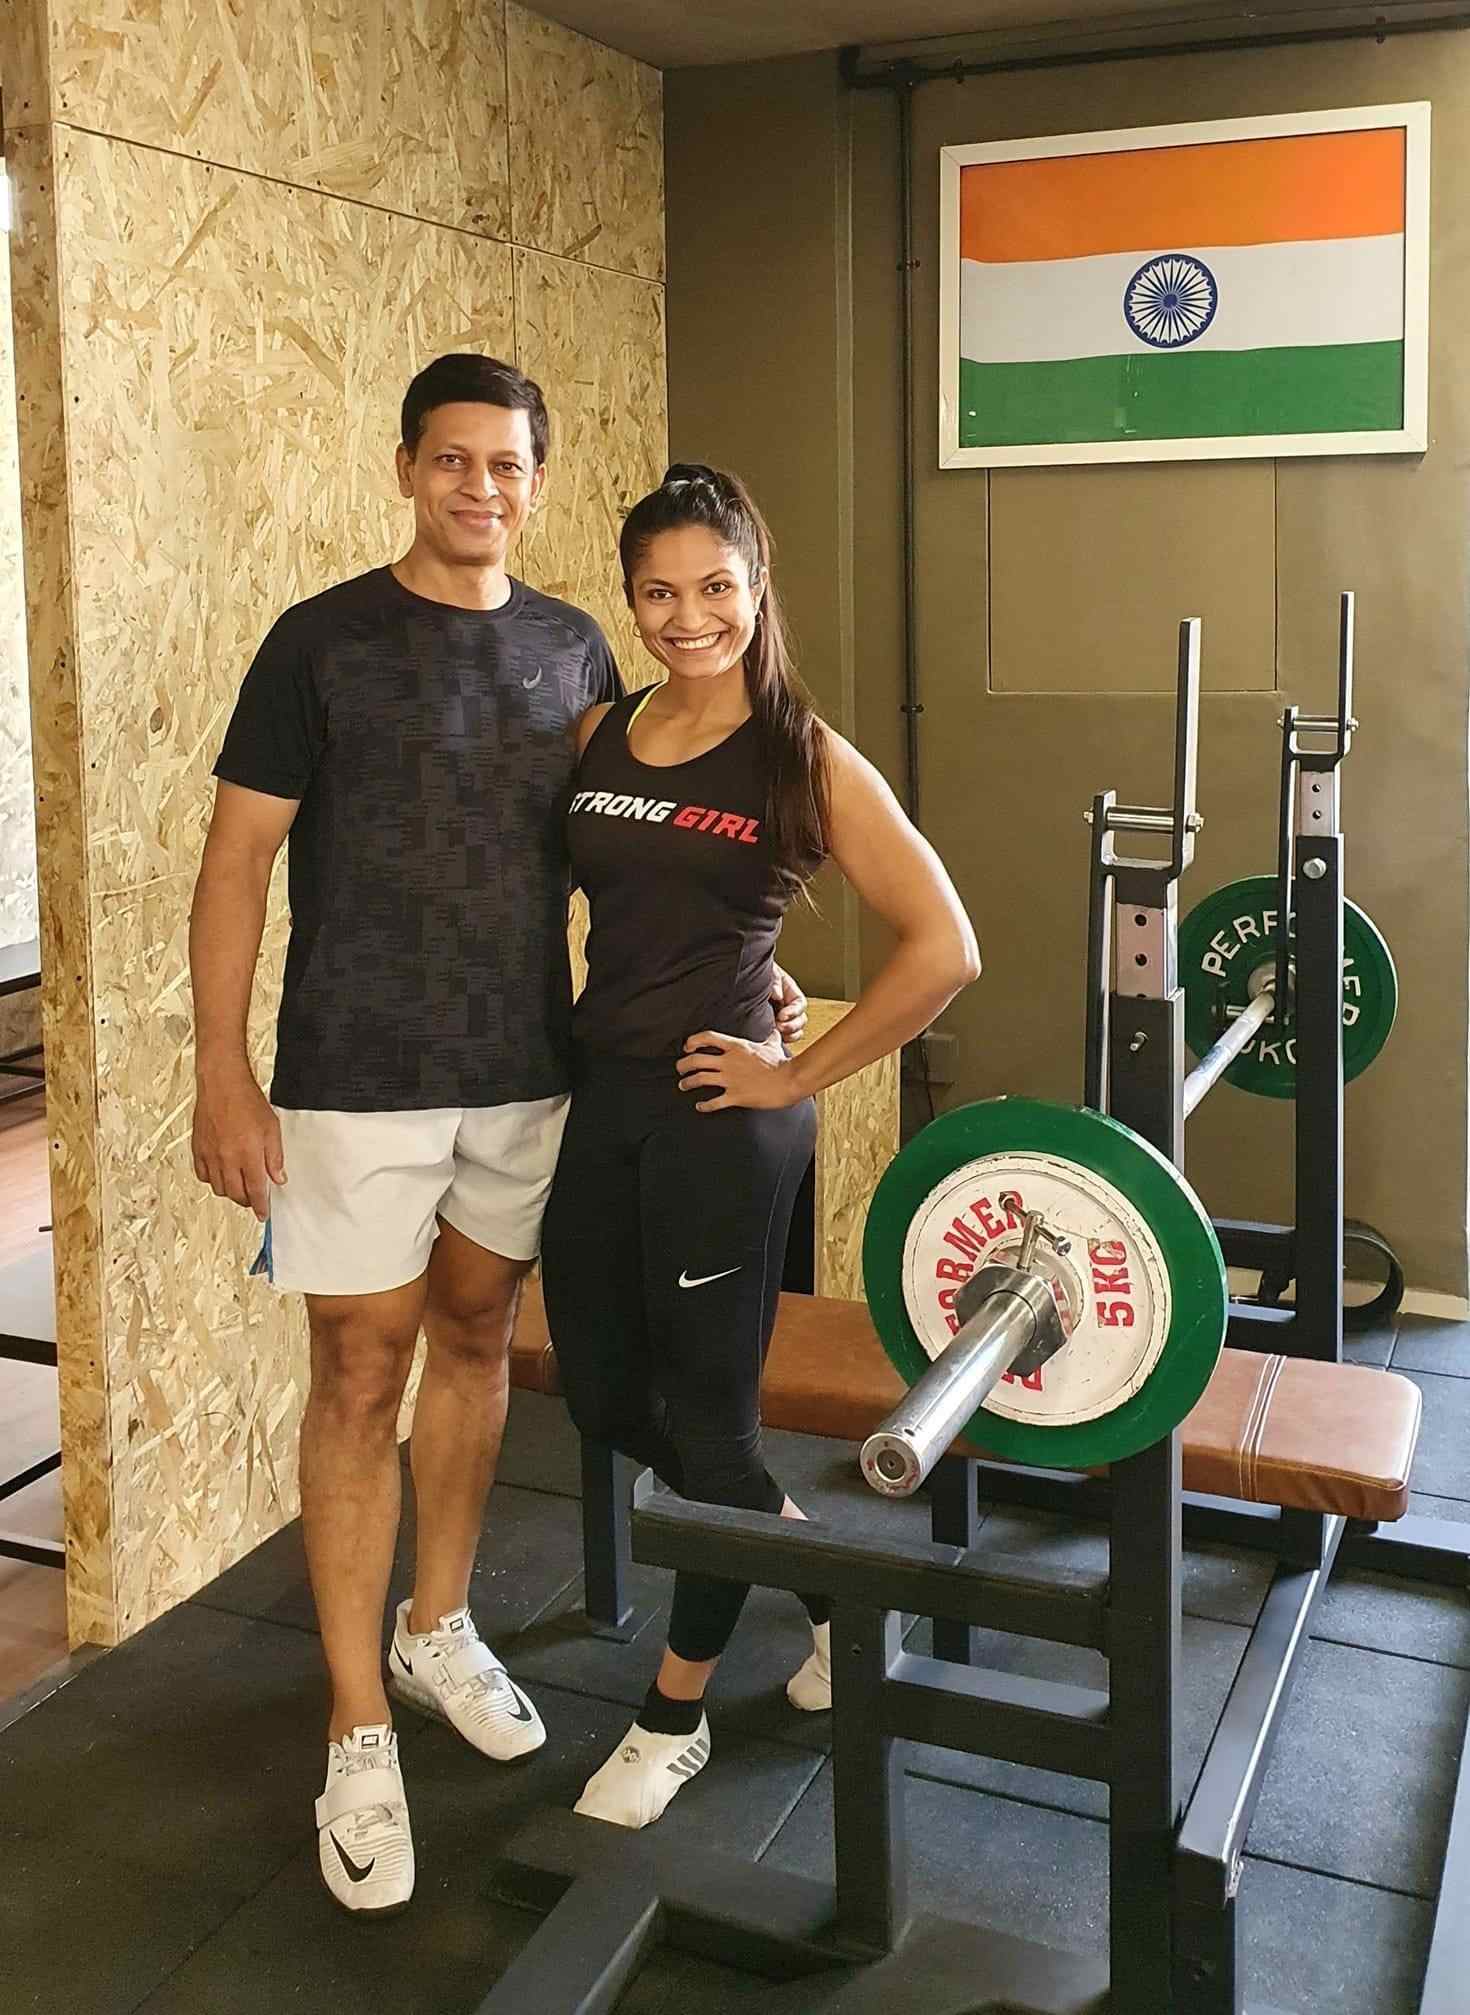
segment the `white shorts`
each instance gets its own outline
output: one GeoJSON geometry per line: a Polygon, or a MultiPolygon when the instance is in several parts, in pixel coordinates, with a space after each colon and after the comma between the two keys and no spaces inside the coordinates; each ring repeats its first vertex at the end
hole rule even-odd
{"type": "Polygon", "coordinates": [[[277,1289],[324,1295],[354,1295],[385,1291],[415,1280],[426,1270],[440,1217],[473,1242],[508,1259],[531,1261],[539,1250],[541,1224],[570,1100],[563,1096],[491,1107],[372,1112],[278,1109],[287,1182],[273,1187],[265,1239],[254,1271],[266,1271],[277,1289]]]}

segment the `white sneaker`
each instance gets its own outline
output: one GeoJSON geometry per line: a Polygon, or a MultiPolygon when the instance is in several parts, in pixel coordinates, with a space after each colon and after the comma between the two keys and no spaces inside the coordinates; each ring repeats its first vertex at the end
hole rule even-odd
{"type": "Polygon", "coordinates": [[[343,1743],[329,1742],[326,1785],[315,1806],[322,1876],[331,1894],[346,1910],[364,1914],[388,1914],[405,1908],[414,1889],[415,1863],[403,1782],[398,1762],[397,1738],[386,1724],[357,1726],[343,1743]]]}
{"type": "Polygon", "coordinates": [[[792,1705],[804,1711],[817,1712],[830,1710],[832,1703],[831,1674],[831,1624],[812,1624],[814,1650],[787,1683],[787,1696],[792,1705]]]}
{"type": "Polygon", "coordinates": [[[648,1732],[635,1721],[616,1753],[591,1777],[574,1809],[576,1813],[634,1829],[645,1827],[659,1818],[679,1789],[702,1769],[709,1758],[710,1738],[707,1718],[703,1714],[693,1735],[670,1735],[648,1732]]]}
{"type": "Polygon", "coordinates": [[[408,1599],[399,1605],[389,1660],[388,1691],[420,1711],[448,1722],[478,1751],[496,1760],[509,1761],[541,1747],[547,1733],[535,1707],[510,1677],[501,1661],[481,1639],[467,1607],[442,1617],[433,1631],[414,1634],[407,1626],[411,1604],[408,1599]]]}

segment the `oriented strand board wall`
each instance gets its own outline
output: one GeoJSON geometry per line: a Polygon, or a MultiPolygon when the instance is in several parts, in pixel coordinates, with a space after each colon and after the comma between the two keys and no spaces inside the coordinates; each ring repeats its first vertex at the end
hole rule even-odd
{"type": "MultiPolygon", "coordinates": [[[[405,14],[344,0],[302,16],[282,0],[239,11],[127,0],[100,29],[81,0],[37,1],[0,56],[26,228],[22,414],[47,959],[52,1095],[72,1636],[115,1641],[181,1599],[292,1515],[306,1342],[300,1308],[244,1275],[257,1241],[252,1219],[201,1191],[189,1162],[192,1060],[186,949],[187,909],[211,800],[210,765],[250,652],[282,606],[405,548],[409,524],[391,479],[396,407],[412,370],[447,347],[511,354],[544,380],[554,420],[553,501],[520,565],[529,579],[580,599],[620,633],[610,534],[622,501],[656,478],[664,455],[661,181],[657,79],[517,10],[428,0],[405,14]],[[517,119],[540,135],[535,149],[507,150],[517,119]]],[[[252,1015],[252,1052],[265,1078],[287,926],[278,875],[252,1015]]]]}

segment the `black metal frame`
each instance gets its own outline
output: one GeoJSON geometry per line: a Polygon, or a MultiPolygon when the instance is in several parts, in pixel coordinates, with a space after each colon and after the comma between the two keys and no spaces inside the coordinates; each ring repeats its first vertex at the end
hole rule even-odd
{"type": "MultiPolygon", "coordinates": [[[[0,950],[0,997],[33,989],[40,983],[38,942],[33,941],[0,950]]],[[[34,1045],[0,1055],[0,1077],[13,1076],[27,1080],[21,1087],[0,1091],[0,1107],[44,1089],[44,1069],[31,1065],[29,1059],[42,1055],[42,1045],[34,1045]]],[[[0,1558],[65,1568],[64,1545],[0,1529],[0,1558]]],[[[54,1366],[57,1360],[55,1341],[0,1334],[0,1360],[54,1366]]],[[[0,1480],[0,1504],[60,1466],[61,1456],[59,1449],[21,1472],[0,1480]]]]}
{"type": "MultiPolygon", "coordinates": [[[[40,984],[39,947],[37,940],[0,950],[0,997],[37,988],[40,984]]],[[[45,1082],[44,1066],[38,1066],[31,1060],[43,1056],[43,1045],[35,1044],[0,1054],[0,1077],[13,1077],[25,1080],[23,1084],[0,1092],[0,1106],[43,1090],[45,1082]]]]}

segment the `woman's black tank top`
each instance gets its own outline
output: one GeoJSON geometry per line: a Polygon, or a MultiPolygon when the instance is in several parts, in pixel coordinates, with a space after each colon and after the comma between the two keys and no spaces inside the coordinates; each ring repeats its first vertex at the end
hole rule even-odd
{"type": "Polygon", "coordinates": [[[592,735],[576,776],[567,819],[567,842],[574,878],[589,900],[588,981],[574,1012],[574,1034],[585,1051],[648,1058],[679,1054],[689,1036],[707,1029],[760,1041],[771,1033],[774,950],[789,897],[777,872],[766,829],[766,784],[754,721],[748,720],[705,754],[676,765],[650,766],[635,758],[628,745],[628,727],[650,694],[642,691],[614,704],[592,735]]]}

